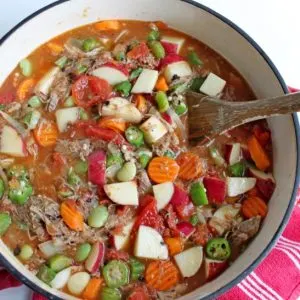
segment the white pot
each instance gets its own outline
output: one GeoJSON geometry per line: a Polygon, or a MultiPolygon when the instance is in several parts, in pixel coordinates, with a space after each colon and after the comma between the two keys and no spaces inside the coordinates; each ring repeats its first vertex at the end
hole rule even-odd
{"type": "MultiPolygon", "coordinates": [[[[1,40],[0,55],[0,85],[21,58],[25,57],[41,44],[58,35],[70,29],[100,20],[118,18],[124,19],[163,20],[173,27],[191,35],[200,40],[221,54],[244,76],[258,97],[267,97],[281,95],[288,91],[278,71],[259,46],[245,33],[231,22],[208,8],[188,0],[83,0],[63,0],[55,3],[41,10],[28,18],[9,33],[1,40]]],[[[268,254],[287,222],[293,206],[299,179],[299,126],[296,116],[269,118],[269,124],[272,131],[273,143],[274,176],[277,182],[277,186],[273,196],[269,203],[269,212],[258,235],[240,257],[223,274],[213,281],[185,296],[184,299],[203,299],[214,298],[239,282],[268,254]]],[[[75,299],[75,298],[54,290],[40,281],[16,260],[12,253],[1,242],[0,247],[0,260],[6,267],[27,285],[51,299],[75,299]]]]}

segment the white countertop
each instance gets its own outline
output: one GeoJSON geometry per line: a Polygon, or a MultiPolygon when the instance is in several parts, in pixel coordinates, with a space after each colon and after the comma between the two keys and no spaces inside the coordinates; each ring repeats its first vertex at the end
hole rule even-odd
{"type": "MultiPolygon", "coordinates": [[[[300,88],[300,27],[298,22],[300,9],[300,0],[287,0],[283,2],[282,0],[252,0],[248,1],[236,0],[197,0],[201,3],[210,7],[233,21],[248,33],[264,50],[275,64],[288,85],[300,88]]],[[[16,24],[24,18],[38,9],[53,2],[53,0],[0,0],[0,37],[2,36],[16,24]]],[[[25,300],[29,299],[29,292],[27,288],[22,287],[15,289],[9,289],[0,293],[0,300],[5,300],[12,298],[15,300],[25,300]]]]}

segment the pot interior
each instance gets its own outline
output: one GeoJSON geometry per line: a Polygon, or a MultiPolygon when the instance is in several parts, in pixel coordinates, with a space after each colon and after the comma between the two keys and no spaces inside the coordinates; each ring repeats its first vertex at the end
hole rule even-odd
{"type": "MultiPolygon", "coordinates": [[[[126,0],[74,0],[64,2],[40,13],[24,24],[7,38],[0,48],[1,65],[0,74],[0,83],[2,83],[21,58],[26,56],[41,44],[55,36],[70,29],[103,19],[123,19],[162,20],[178,30],[189,34],[203,42],[225,57],[244,77],[258,97],[278,96],[284,93],[284,89],[278,75],[261,54],[246,38],[233,28],[231,24],[226,23],[206,10],[186,1],[172,0],[126,0]]],[[[196,299],[217,296],[213,293],[222,291],[243,278],[246,273],[251,270],[255,261],[266,254],[266,249],[283,226],[283,221],[290,207],[295,184],[297,167],[297,141],[295,125],[292,115],[283,117],[276,117],[269,119],[269,124],[272,131],[273,145],[274,175],[278,185],[269,204],[269,212],[260,232],[242,255],[235,261],[231,267],[215,280],[207,284],[184,297],[186,299],[196,299]]],[[[39,287],[54,295],[66,299],[75,299],[75,298],[53,290],[39,280],[22,265],[16,259],[1,241],[0,244],[1,255],[7,260],[6,265],[15,272],[29,285],[33,288],[39,287]]],[[[49,294],[47,298],[53,298],[49,294]]]]}

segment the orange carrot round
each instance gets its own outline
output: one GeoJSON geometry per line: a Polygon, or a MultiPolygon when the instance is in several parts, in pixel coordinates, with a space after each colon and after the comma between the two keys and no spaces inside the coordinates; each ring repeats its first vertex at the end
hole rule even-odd
{"type": "Polygon", "coordinates": [[[86,300],[95,300],[99,298],[99,292],[100,292],[103,281],[103,279],[99,278],[92,278],[89,282],[84,291],[82,295],[82,298],[86,300]]]}
{"type": "Polygon", "coordinates": [[[100,119],[99,123],[98,123],[101,128],[106,128],[111,129],[117,132],[122,133],[126,130],[126,122],[121,119],[118,119],[110,117],[105,117],[100,119]]]}
{"type": "Polygon", "coordinates": [[[98,30],[103,31],[114,30],[118,30],[120,27],[120,22],[116,20],[107,20],[105,21],[99,22],[95,24],[95,28],[98,30]]]}
{"type": "Polygon", "coordinates": [[[69,228],[75,231],[82,231],[83,229],[84,220],[83,216],[79,210],[77,209],[75,201],[67,200],[61,204],[60,211],[60,213],[64,221],[69,228]]]}
{"type": "Polygon", "coordinates": [[[199,156],[191,152],[184,152],[179,155],[176,160],[177,163],[180,167],[180,169],[178,177],[184,180],[191,180],[196,178],[203,174],[203,164],[199,156]]]}
{"type": "Polygon", "coordinates": [[[134,101],[135,104],[138,110],[143,113],[146,113],[147,109],[147,102],[144,96],[138,94],[138,95],[135,96],[134,101]]]}
{"type": "Polygon", "coordinates": [[[177,178],[179,170],[179,167],[175,160],[172,159],[168,157],[155,157],[149,164],[148,169],[148,173],[151,180],[157,183],[161,183],[170,181],[173,182],[177,178]]]}
{"type": "Polygon", "coordinates": [[[173,237],[169,237],[165,238],[165,243],[167,244],[169,251],[170,255],[173,256],[183,251],[184,246],[183,241],[181,237],[177,237],[171,238],[173,237]]]}
{"type": "Polygon", "coordinates": [[[42,121],[34,130],[34,136],[39,145],[43,147],[47,147],[55,145],[58,137],[58,131],[57,127],[55,123],[51,121],[42,121]]]}
{"type": "Polygon", "coordinates": [[[242,205],[242,212],[245,217],[250,219],[251,218],[257,216],[265,217],[267,215],[268,209],[268,208],[266,204],[261,198],[251,196],[253,197],[250,197],[245,200],[244,201],[242,205]]]}
{"type": "Polygon", "coordinates": [[[177,267],[170,261],[154,261],[149,264],[146,270],[145,276],[146,282],[148,285],[160,291],[165,291],[171,288],[177,284],[179,280],[179,273],[177,267]]]}
{"type": "Polygon", "coordinates": [[[35,80],[32,78],[28,78],[21,82],[17,90],[17,98],[22,101],[23,101],[29,96],[33,89],[35,84],[35,80]]]}
{"type": "Polygon", "coordinates": [[[260,144],[256,137],[253,134],[248,140],[248,146],[251,157],[255,163],[256,167],[263,171],[270,167],[271,163],[269,158],[267,154],[263,148],[260,144]]]}

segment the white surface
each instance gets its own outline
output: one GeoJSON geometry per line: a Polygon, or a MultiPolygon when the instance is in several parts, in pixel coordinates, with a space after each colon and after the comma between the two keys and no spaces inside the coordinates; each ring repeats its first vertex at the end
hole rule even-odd
{"type": "MultiPolygon", "coordinates": [[[[199,2],[209,6],[229,18],[245,30],[249,35],[253,37],[268,54],[278,68],[281,73],[288,84],[295,87],[300,87],[299,64],[300,42],[299,43],[300,27],[296,23],[300,7],[300,0],[291,0],[285,1],[284,6],[280,0],[270,0],[258,1],[260,0],[243,1],[242,6],[240,0],[200,0],[199,2]]],[[[51,0],[14,0],[6,1],[2,0],[0,3],[0,37],[18,22],[31,13],[39,8],[52,2],[51,0]]],[[[18,289],[11,289],[4,292],[0,293],[0,300],[8,299],[12,297],[14,300],[29,299],[25,287],[18,289]]]]}

